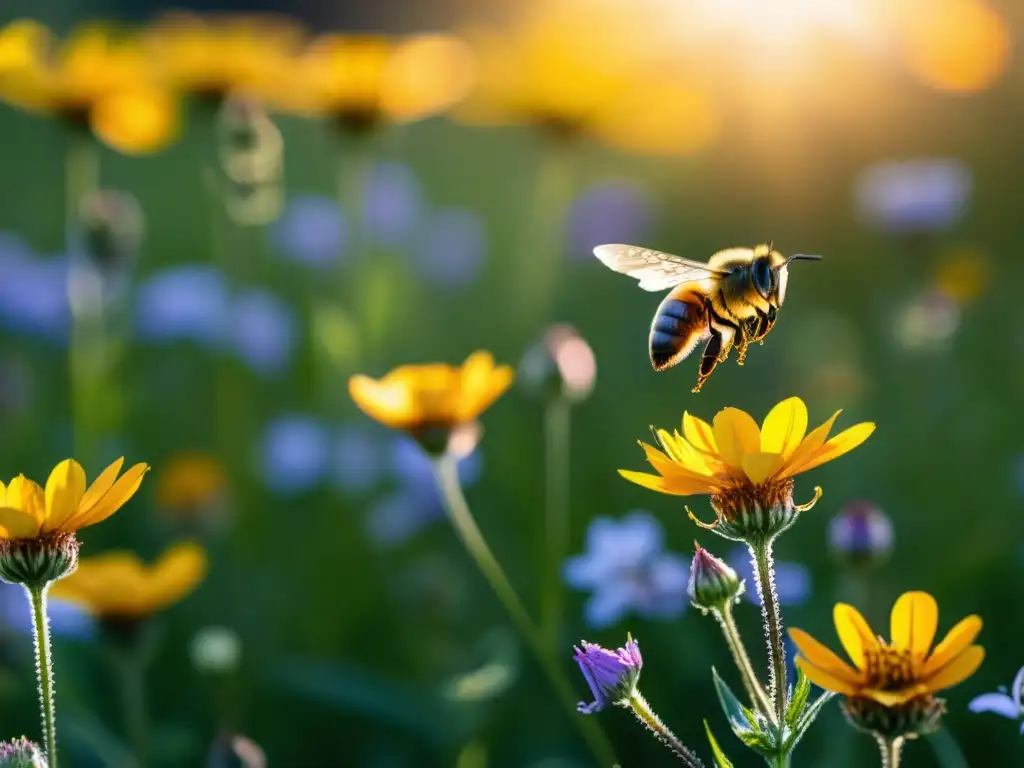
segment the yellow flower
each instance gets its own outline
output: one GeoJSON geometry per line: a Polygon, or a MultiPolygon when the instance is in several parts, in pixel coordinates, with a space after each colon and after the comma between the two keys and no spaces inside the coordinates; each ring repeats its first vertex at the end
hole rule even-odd
{"type": "Polygon", "coordinates": [[[207,555],[197,544],[179,543],[170,548],[151,566],[144,564],[134,553],[125,551],[111,552],[81,561],[76,572],[51,587],[51,596],[83,605],[93,614],[103,618],[144,618],[167,608],[187,596],[205,577],[207,569],[207,555]]]}
{"type": "Polygon", "coordinates": [[[330,117],[349,130],[371,130],[383,124],[410,122],[438,113],[463,97],[471,85],[474,70],[471,50],[464,42],[453,36],[432,34],[397,38],[368,35],[324,34],[314,40],[290,69],[282,70],[276,86],[267,96],[271,104],[290,111],[330,117]]]}
{"type": "Polygon", "coordinates": [[[217,102],[234,92],[259,92],[282,72],[290,70],[294,56],[301,46],[304,36],[302,28],[292,21],[282,17],[253,15],[204,17],[184,12],[175,12],[157,21],[144,35],[144,43],[158,76],[178,90],[217,102]]]}
{"type": "Polygon", "coordinates": [[[358,407],[371,417],[388,427],[409,431],[419,438],[429,440],[428,450],[445,450],[451,432],[460,426],[473,424],[479,415],[509,388],[514,377],[510,366],[496,366],[492,354],[477,350],[459,367],[439,363],[423,365],[406,365],[395,369],[378,381],[359,374],[349,380],[349,392],[358,407]]]}
{"type": "Polygon", "coordinates": [[[165,463],[157,481],[155,496],[157,505],[165,509],[192,512],[218,499],[227,490],[227,476],[221,464],[212,457],[201,453],[181,453],[165,463]]]}
{"type": "Polygon", "coordinates": [[[457,115],[472,124],[528,124],[562,136],[590,136],[624,150],[659,155],[686,155],[705,149],[718,133],[719,119],[710,92],[676,71],[666,74],[665,61],[654,54],[650,33],[639,24],[636,13],[605,7],[598,10],[577,0],[564,0],[523,16],[512,28],[471,30],[468,35],[478,51],[479,69],[477,84],[457,115]]]}
{"type": "Polygon", "coordinates": [[[8,101],[25,109],[57,115],[73,125],[91,127],[99,139],[113,148],[126,154],[144,154],[161,149],[177,135],[179,124],[177,104],[171,93],[155,82],[145,54],[137,40],[127,35],[119,35],[104,27],[92,26],[79,29],[58,48],[46,29],[15,22],[0,33],[0,57],[6,60],[0,70],[0,93],[8,101]]]}
{"type": "Polygon", "coordinates": [[[838,636],[852,666],[804,631],[795,628],[788,631],[800,653],[796,660],[797,665],[811,681],[823,688],[847,696],[846,709],[858,724],[892,738],[918,732],[920,727],[933,725],[942,708],[932,694],[960,683],[976,671],[985,656],[983,648],[972,644],[982,627],[982,620],[976,615],[969,616],[956,624],[937,645],[933,647],[938,621],[938,608],[935,600],[928,592],[912,591],[903,594],[896,602],[891,613],[889,643],[875,635],[861,614],[852,606],[840,603],[834,607],[834,620],[838,636]],[[886,724],[895,725],[903,733],[883,732],[886,724]]]}
{"type": "Polygon", "coordinates": [[[769,412],[760,428],[751,416],[737,408],[726,408],[718,413],[711,424],[684,412],[681,432],[659,429],[655,433],[662,450],[645,443],[640,443],[657,475],[620,469],[620,474],[629,481],[662,493],[682,496],[708,494],[717,515],[716,525],[736,523],[739,517],[749,514],[758,516],[773,508],[807,510],[809,505],[792,508],[792,477],[843,455],[865,441],[874,431],[874,423],[860,423],[828,439],[828,434],[841,411],[807,434],[808,410],[800,398],[793,397],[779,403],[769,412]]]}
{"type": "Polygon", "coordinates": [[[135,494],[149,466],[144,463],[137,463],[118,478],[124,461],[123,457],[108,466],[87,489],[85,472],[75,459],[67,459],[58,464],[49,475],[45,489],[23,475],[16,476],[6,487],[0,482],[0,492],[3,496],[3,504],[0,508],[0,539],[10,540],[31,539],[50,534],[68,534],[103,521],[118,510],[135,494]]]}

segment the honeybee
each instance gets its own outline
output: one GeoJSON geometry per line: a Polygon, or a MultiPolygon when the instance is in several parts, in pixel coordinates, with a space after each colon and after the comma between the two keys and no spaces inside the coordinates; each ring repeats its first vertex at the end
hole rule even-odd
{"type": "Polygon", "coordinates": [[[650,360],[655,371],[662,371],[685,359],[699,343],[706,340],[694,393],[699,391],[718,363],[726,360],[732,347],[736,346],[739,365],[743,364],[749,344],[762,341],[772,328],[785,297],[789,262],[797,260],[820,260],[821,256],[801,254],[784,257],[769,243],[750,248],[730,248],[717,252],[705,263],[631,245],[611,244],[597,246],[593,253],[610,269],[637,278],[641,289],[654,292],[672,288],[657,309],[652,323],[649,340],[650,360]]]}

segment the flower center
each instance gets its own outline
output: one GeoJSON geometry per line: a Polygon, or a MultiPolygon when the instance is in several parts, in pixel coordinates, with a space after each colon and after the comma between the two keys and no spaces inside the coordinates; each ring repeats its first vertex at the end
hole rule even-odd
{"type": "Polygon", "coordinates": [[[867,651],[865,657],[865,668],[870,686],[880,691],[899,691],[912,685],[917,681],[910,651],[905,649],[896,649],[882,644],[878,651],[867,651]]]}

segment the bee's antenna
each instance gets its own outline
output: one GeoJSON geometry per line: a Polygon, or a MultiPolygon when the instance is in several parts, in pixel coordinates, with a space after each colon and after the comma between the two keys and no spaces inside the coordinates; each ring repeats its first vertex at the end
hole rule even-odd
{"type": "Polygon", "coordinates": [[[785,262],[783,262],[787,264],[792,261],[797,260],[807,260],[818,261],[822,260],[822,255],[802,254],[794,254],[787,258],[785,262]]]}

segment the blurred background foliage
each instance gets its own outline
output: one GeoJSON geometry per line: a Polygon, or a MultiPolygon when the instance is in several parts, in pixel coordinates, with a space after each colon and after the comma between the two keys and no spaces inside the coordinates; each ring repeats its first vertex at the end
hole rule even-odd
{"type": "MultiPolygon", "coordinates": [[[[74,3],[6,2],[3,21],[32,17],[63,36],[98,18],[145,25],[156,37],[114,64],[85,45],[81,68],[64,77],[0,79],[5,183],[0,186],[0,467],[39,478],[59,459],[74,454],[92,476],[116,455],[154,466],[138,497],[108,524],[85,533],[85,555],[128,548],[150,561],[177,539],[199,539],[209,552],[209,574],[195,592],[156,618],[153,658],[146,677],[152,765],[195,765],[260,745],[270,765],[443,766],[587,766],[587,751],[445,522],[426,462],[411,442],[374,426],[347,400],[346,378],[357,370],[377,377],[401,362],[459,361],[478,347],[513,365],[553,322],[571,322],[595,351],[598,385],[572,412],[571,556],[585,551],[590,521],[648,509],[661,524],[670,562],[687,561],[696,530],[679,504],[623,483],[614,469],[639,466],[635,440],[690,411],[707,419],[727,404],[758,414],[793,393],[807,401],[815,422],[844,407],[843,423],[876,420],[879,431],[862,450],[815,473],[826,496],[776,549],[792,566],[786,622],[829,637],[833,602],[851,599],[880,627],[896,594],[918,588],[936,594],[944,617],[982,614],[987,662],[964,686],[950,691],[946,736],[907,748],[905,765],[958,765],[951,733],[969,764],[1021,750],[1014,724],[966,709],[971,697],[1009,683],[1023,661],[1013,609],[1020,599],[1024,332],[1019,327],[1022,77],[1013,42],[1024,30],[1024,9],[1008,0],[871,0],[496,2],[260,3],[193,10],[289,13],[225,45],[231,29],[213,28],[196,74],[167,43],[188,26],[155,25],[167,9],[145,2],[74,3]],[[742,367],[722,365],[700,395],[690,395],[696,360],[654,375],[646,358],[647,329],[658,299],[600,266],[589,252],[599,242],[634,242],[701,260],[727,246],[773,241],[782,252],[823,253],[822,264],[796,266],[778,326],[742,367]],[[829,519],[851,504],[883,509],[894,525],[892,556],[872,569],[850,567],[828,542],[829,519]],[[90,174],[108,191],[69,216],[67,180],[88,192],[90,174]],[[90,87],[115,70],[131,81],[119,102],[90,87]],[[365,32],[461,34],[406,42],[344,37],[365,32]]],[[[685,741],[707,755],[700,718],[707,717],[738,766],[755,764],[725,732],[708,667],[733,672],[712,622],[683,607],[678,578],[643,587],[647,560],[621,564],[638,591],[609,618],[572,590],[562,623],[565,668],[578,637],[616,647],[630,630],[645,651],[644,694],[685,741]]],[[[518,389],[485,414],[486,437],[460,468],[482,527],[531,610],[541,601],[545,523],[543,404],[518,389]]],[[[55,604],[61,745],[68,765],[131,765],[115,679],[88,616],[55,604]]],[[[0,720],[5,735],[35,734],[38,722],[23,596],[0,588],[0,720]]],[[[832,705],[797,753],[801,765],[854,766],[876,760],[871,740],[850,732],[832,705]]],[[[599,715],[625,766],[667,763],[668,755],[618,711],[599,715]]],[[[0,72],[18,72],[26,38],[0,38],[0,72]]],[[[737,612],[753,654],[760,650],[757,609],[737,612]]]]}

